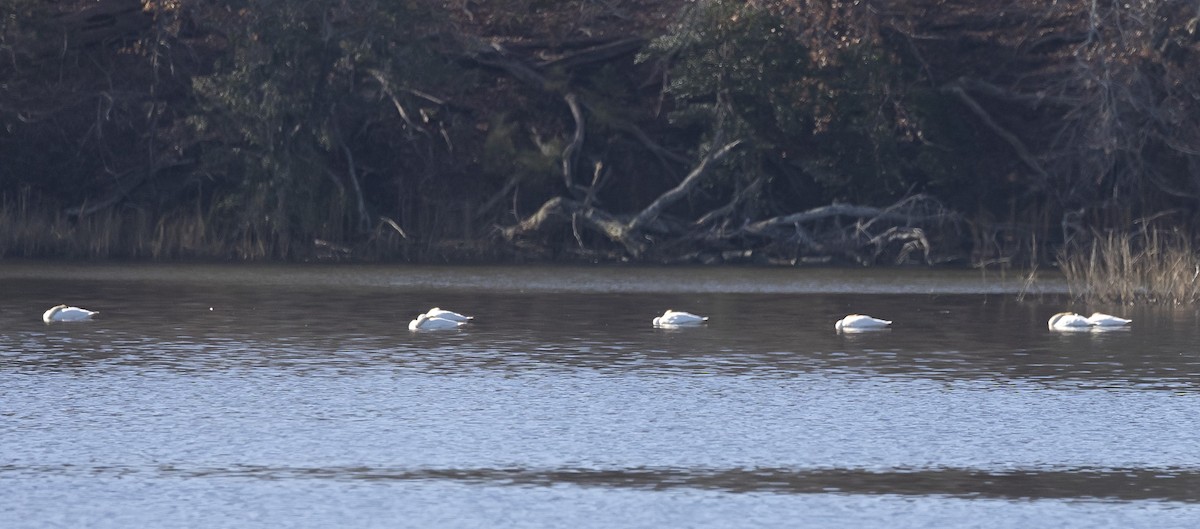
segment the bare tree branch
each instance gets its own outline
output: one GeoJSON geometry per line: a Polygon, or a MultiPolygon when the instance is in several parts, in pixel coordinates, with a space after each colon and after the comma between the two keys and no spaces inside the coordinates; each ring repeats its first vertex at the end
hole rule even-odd
{"type": "Polygon", "coordinates": [[[1041,177],[1043,181],[1048,180],[1048,175],[1041,165],[1017,136],[1002,127],[994,121],[985,109],[976,102],[959,84],[952,84],[943,88],[943,90],[956,96],[983,121],[986,126],[1007,142],[1026,165],[1041,177]]]}
{"type": "Polygon", "coordinates": [[[570,110],[575,123],[575,129],[571,141],[563,151],[561,163],[565,186],[569,193],[578,198],[582,194],[580,186],[575,183],[574,172],[575,163],[585,138],[585,122],[577,96],[573,93],[568,93],[563,98],[570,110]]]}
{"type": "MultiPolygon", "coordinates": [[[[688,195],[713,164],[718,161],[740,144],[742,140],[736,140],[709,153],[688,175],[679,185],[661,195],[630,222],[628,227],[629,231],[637,231],[647,224],[655,220],[661,214],[662,210],[688,195]]],[[[717,140],[714,144],[719,143],[720,136],[719,134],[717,140]]]]}

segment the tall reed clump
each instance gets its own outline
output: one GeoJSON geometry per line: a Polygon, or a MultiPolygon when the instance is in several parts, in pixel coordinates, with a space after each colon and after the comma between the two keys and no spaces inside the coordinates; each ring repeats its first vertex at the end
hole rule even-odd
{"type": "Polygon", "coordinates": [[[1088,302],[1109,303],[1140,303],[1191,304],[1200,301],[1200,258],[1192,241],[1188,236],[1180,232],[1145,229],[1131,234],[1110,232],[1093,234],[1089,241],[1070,245],[1060,250],[1058,260],[1059,267],[1066,279],[1072,296],[1088,302]]]}

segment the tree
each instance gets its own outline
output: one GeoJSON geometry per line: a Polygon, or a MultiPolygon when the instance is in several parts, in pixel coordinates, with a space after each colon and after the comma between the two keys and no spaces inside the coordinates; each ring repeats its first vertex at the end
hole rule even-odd
{"type": "Polygon", "coordinates": [[[429,150],[443,139],[433,137],[437,124],[421,117],[421,105],[436,109],[442,101],[420,90],[445,75],[454,66],[431,49],[428,39],[436,24],[431,11],[416,4],[367,0],[348,2],[328,0],[278,1],[250,3],[220,28],[230,45],[214,73],[195,79],[197,106],[191,120],[203,158],[204,172],[217,176],[221,194],[217,205],[240,224],[232,230],[278,246],[280,255],[294,255],[287,245],[316,238],[338,241],[360,239],[374,228],[379,215],[396,213],[395,192],[378,192],[405,181],[405,171],[421,171],[421,158],[427,168],[435,163],[429,150]]]}

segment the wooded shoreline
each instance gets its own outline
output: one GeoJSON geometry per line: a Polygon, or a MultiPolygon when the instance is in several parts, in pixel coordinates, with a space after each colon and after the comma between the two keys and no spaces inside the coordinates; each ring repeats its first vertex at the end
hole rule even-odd
{"type": "Polygon", "coordinates": [[[596,262],[1000,266],[1052,266],[1120,236],[1138,253],[1154,240],[1189,248],[1197,232],[1200,164],[1200,12],[1188,1],[1145,1],[1110,5],[1081,1],[965,5],[941,0],[837,2],[699,0],[454,1],[174,2],[131,0],[89,2],[15,0],[0,26],[0,258],[465,262],[596,262]]]}

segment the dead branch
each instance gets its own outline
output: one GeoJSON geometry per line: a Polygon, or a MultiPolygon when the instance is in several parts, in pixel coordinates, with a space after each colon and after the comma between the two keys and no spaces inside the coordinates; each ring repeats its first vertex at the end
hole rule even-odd
{"type": "Polygon", "coordinates": [[[924,194],[916,194],[907,196],[894,204],[882,209],[881,214],[861,224],[857,229],[864,231],[870,228],[875,223],[885,219],[893,212],[901,211],[910,216],[919,220],[927,220],[931,219],[938,220],[949,218],[957,218],[956,214],[947,212],[940,202],[924,194]]]}
{"type": "MultiPolygon", "coordinates": [[[[709,153],[688,175],[680,184],[661,195],[634,218],[628,225],[628,231],[638,231],[644,226],[657,219],[662,210],[688,195],[712,165],[718,161],[740,144],[742,140],[736,140],[709,153]]],[[[715,143],[720,143],[720,133],[715,143]]]]}
{"type": "Polygon", "coordinates": [[[571,69],[597,62],[601,62],[635,52],[643,47],[646,43],[646,39],[639,37],[632,37],[598,45],[554,59],[549,60],[536,64],[540,68],[560,67],[566,69],[571,69]]]}
{"type": "Polygon", "coordinates": [[[749,224],[743,229],[747,234],[762,235],[780,227],[837,217],[866,218],[879,219],[902,223],[912,223],[937,217],[918,216],[869,206],[859,206],[847,204],[835,204],[815,208],[805,211],[763,220],[749,224]]]}
{"type": "Polygon", "coordinates": [[[877,259],[883,252],[887,245],[894,242],[905,242],[896,258],[896,264],[902,264],[913,251],[920,249],[923,253],[923,259],[926,264],[930,264],[930,245],[924,231],[920,228],[902,227],[892,227],[883,233],[871,238],[867,243],[875,247],[874,255],[877,259]]]}
{"type": "Polygon", "coordinates": [[[683,164],[687,164],[689,160],[681,155],[671,151],[655,142],[649,135],[634,123],[622,120],[612,125],[618,129],[629,133],[653,154],[654,154],[669,171],[670,167],[668,161],[683,164]]]}
{"type": "Polygon", "coordinates": [[[390,227],[399,234],[402,238],[407,239],[409,238],[407,234],[399,225],[396,221],[388,217],[384,216],[380,216],[379,219],[382,223],[390,227]]]}
{"type": "Polygon", "coordinates": [[[570,110],[575,123],[575,129],[571,141],[563,151],[561,163],[565,186],[569,193],[578,198],[581,193],[581,187],[575,183],[574,168],[578,154],[585,139],[585,126],[583,114],[576,94],[568,93],[563,98],[570,110]]]}
{"type": "Polygon", "coordinates": [[[504,47],[497,43],[486,46],[480,46],[468,53],[471,59],[483,65],[501,69],[507,72],[515,78],[541,91],[549,91],[550,84],[546,78],[522,61],[510,55],[504,47]]]}
{"type": "Polygon", "coordinates": [[[606,171],[603,162],[597,161],[593,167],[593,176],[591,184],[587,189],[587,193],[584,199],[584,206],[591,206],[597,202],[596,195],[603,186],[605,182],[606,171]]]}
{"type": "MultiPolygon", "coordinates": [[[[628,222],[623,222],[614,215],[592,206],[590,200],[583,202],[562,197],[556,197],[548,201],[535,213],[513,226],[500,228],[501,235],[508,240],[537,231],[553,220],[571,220],[577,240],[581,240],[575,223],[582,220],[586,226],[601,233],[608,239],[623,246],[628,253],[636,257],[641,256],[646,248],[646,239],[642,232],[655,224],[662,210],[686,196],[698,183],[709,168],[740,144],[740,139],[708,153],[679,185],[665,192],[628,222]]],[[[593,181],[593,189],[600,184],[603,167],[598,164],[593,181]]]]}
{"type": "Polygon", "coordinates": [[[411,135],[414,130],[428,137],[429,133],[422,127],[418,126],[411,117],[399,99],[392,90],[390,84],[382,71],[371,69],[367,71],[380,85],[383,91],[389,98],[401,119],[409,126],[404,128],[411,140],[411,135]]]}
{"type": "Polygon", "coordinates": [[[562,197],[556,197],[549,200],[536,212],[515,225],[500,228],[500,234],[507,240],[513,240],[523,235],[537,231],[553,220],[565,220],[575,218],[581,219],[590,227],[604,234],[610,239],[616,241],[622,240],[626,232],[625,225],[610,214],[596,208],[586,207],[574,200],[562,197]]]}
{"type": "Polygon", "coordinates": [[[520,183],[522,177],[518,174],[513,174],[501,189],[480,206],[476,211],[475,218],[477,220],[483,217],[495,207],[511,193],[520,183]]]}
{"type": "Polygon", "coordinates": [[[1048,180],[1049,176],[1036,159],[1029,151],[1021,140],[1014,134],[1005,129],[995,122],[983,107],[977,102],[958,84],[952,84],[943,88],[943,90],[956,96],[982,120],[984,124],[1009,144],[1023,162],[1042,178],[1043,182],[1048,180]]]}
{"type": "Polygon", "coordinates": [[[726,217],[730,215],[749,197],[757,193],[762,186],[764,179],[760,177],[756,179],[747,186],[735,193],[733,198],[725,205],[710,211],[703,215],[692,224],[698,227],[704,226],[720,218],[726,217]]]}

